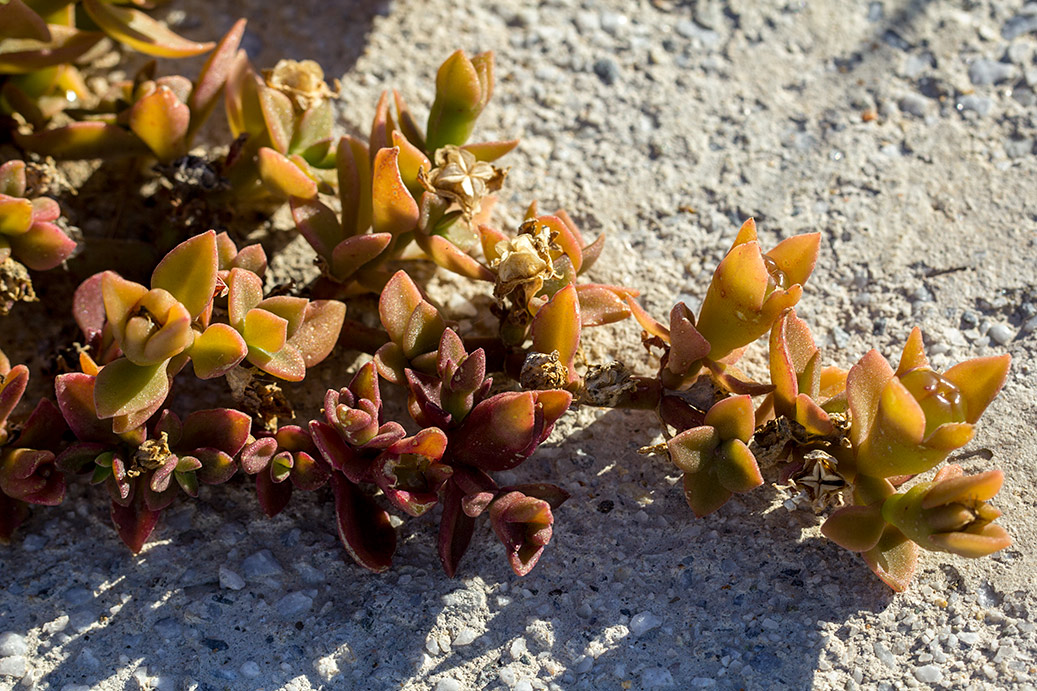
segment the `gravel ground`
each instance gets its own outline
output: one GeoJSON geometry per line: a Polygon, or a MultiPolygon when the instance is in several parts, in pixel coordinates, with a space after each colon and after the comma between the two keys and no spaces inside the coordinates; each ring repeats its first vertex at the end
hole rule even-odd
{"type": "MultiPolygon", "coordinates": [[[[558,512],[554,539],[532,575],[516,579],[485,525],[455,579],[442,576],[434,553],[434,518],[407,522],[393,570],[374,576],[341,559],[330,506],[302,496],[275,520],[263,519],[245,483],[202,493],[200,502],[174,505],[141,555],[130,556],[109,525],[104,498],[75,484],[62,508],[36,511],[16,544],[0,553],[0,688],[79,689],[460,689],[847,688],[1033,688],[1037,675],[1037,590],[1033,585],[1037,492],[1037,270],[1037,151],[1037,4],[1010,0],[933,1],[557,0],[526,2],[439,0],[264,3],[250,0],[232,9],[252,18],[247,46],[256,64],[267,67],[279,57],[315,58],[342,81],[342,130],[366,132],[379,91],[393,85],[422,113],[432,99],[434,69],[453,49],[496,50],[498,86],[478,130],[482,138],[522,136],[497,213],[498,226],[512,228],[531,199],[548,210],[564,206],[587,233],[608,232],[609,244],[592,277],[641,289],[648,309],[660,318],[678,298],[695,307],[742,219],[756,217],[765,247],[797,232],[822,231],[822,255],[800,306],[829,362],[847,367],[872,347],[895,359],[912,325],[919,324],[936,367],[1007,350],[1014,359],[1008,382],[958,461],[969,471],[1003,467],[1007,484],[996,500],[1014,547],[979,562],[926,553],[910,591],[896,596],[855,556],[822,539],[813,513],[782,508],[783,494],[769,486],[737,498],[707,519],[694,519],[666,462],[635,453],[656,434],[651,415],[583,409],[567,416],[545,446],[513,475],[522,481],[555,480],[574,495],[558,512]]],[[[169,18],[191,36],[215,36],[232,23],[231,4],[179,0],[169,18]]],[[[644,361],[634,327],[599,328],[588,337],[587,360],[644,361]]],[[[310,261],[294,241],[274,264],[286,276],[310,261]]],[[[320,369],[321,385],[346,383],[341,363],[320,369]]],[[[449,306],[454,283],[444,279],[438,293],[449,306]]],[[[746,357],[759,368],[762,349],[746,357]]]]}

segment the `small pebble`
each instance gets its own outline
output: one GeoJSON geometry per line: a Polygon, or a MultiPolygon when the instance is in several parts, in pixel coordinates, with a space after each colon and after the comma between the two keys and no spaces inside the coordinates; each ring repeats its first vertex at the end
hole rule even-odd
{"type": "Polygon", "coordinates": [[[1007,21],[1004,25],[1001,33],[1003,38],[1010,40],[1014,39],[1027,33],[1037,31],[1037,14],[1022,12],[1007,21]]]}
{"type": "Polygon", "coordinates": [[[942,678],[942,671],[937,665],[923,665],[915,668],[913,672],[916,679],[925,683],[938,683],[942,678]]]}
{"type": "Polygon", "coordinates": [[[1013,79],[1017,73],[1017,68],[1013,65],[981,58],[974,61],[969,67],[969,76],[971,83],[978,86],[995,84],[1013,79]]]}
{"type": "Polygon", "coordinates": [[[614,84],[618,81],[620,74],[619,68],[614,61],[608,58],[604,58],[596,61],[593,66],[593,70],[603,83],[610,86],[614,84]]]}
{"type": "Polygon", "coordinates": [[[996,324],[991,327],[987,333],[992,340],[1000,345],[1006,345],[1013,340],[1015,334],[1011,327],[1004,324],[996,324]]]}
{"type": "Polygon", "coordinates": [[[972,111],[981,117],[987,116],[991,110],[994,102],[989,98],[973,94],[969,94],[961,97],[958,101],[957,109],[964,112],[972,111]]]}
{"type": "Polygon", "coordinates": [[[247,678],[255,678],[259,676],[261,672],[259,665],[254,661],[247,661],[241,666],[240,670],[242,675],[247,678]]]}
{"type": "Polygon", "coordinates": [[[629,626],[630,631],[633,636],[638,637],[651,630],[658,627],[662,624],[662,620],[651,612],[645,611],[634,615],[631,619],[629,626]]]}
{"type": "Polygon", "coordinates": [[[443,678],[438,681],[435,688],[435,691],[463,691],[462,685],[456,680],[452,678],[443,678]]]}
{"type": "Polygon", "coordinates": [[[276,603],[275,608],[278,613],[281,617],[286,619],[293,618],[310,610],[312,606],[313,602],[312,598],[301,592],[293,592],[283,597],[276,603]]]}
{"type": "Polygon", "coordinates": [[[901,98],[898,105],[901,111],[920,118],[924,118],[928,111],[929,105],[929,101],[921,95],[913,94],[909,94],[901,98]]]}
{"type": "Polygon", "coordinates": [[[0,676],[10,676],[18,678],[25,677],[27,670],[27,661],[25,657],[21,656],[13,656],[0,658],[0,676]]]}
{"type": "Polygon", "coordinates": [[[641,672],[641,684],[643,688],[662,688],[674,686],[674,681],[671,674],[668,669],[657,667],[650,667],[641,672]]]}
{"type": "Polygon", "coordinates": [[[219,582],[221,588],[233,590],[241,590],[245,585],[245,580],[235,572],[225,566],[221,565],[219,568],[219,582]]]}
{"type": "Polygon", "coordinates": [[[477,639],[479,634],[473,629],[469,627],[465,627],[458,632],[452,641],[452,645],[456,647],[461,647],[469,645],[477,639]]]}
{"type": "Polygon", "coordinates": [[[514,640],[510,645],[509,652],[512,659],[519,660],[527,651],[527,645],[525,639],[520,637],[514,640]]]}
{"type": "Polygon", "coordinates": [[[876,656],[883,664],[892,669],[897,667],[896,659],[886,646],[882,643],[877,641],[873,643],[873,650],[876,656]]]}
{"type": "Polygon", "coordinates": [[[610,34],[614,35],[626,28],[629,22],[628,18],[624,15],[611,12],[603,12],[600,16],[600,25],[603,30],[610,34]]]}
{"type": "Polygon", "coordinates": [[[242,574],[246,580],[252,581],[283,573],[283,569],[273,556],[270,550],[261,550],[248,557],[243,561],[241,566],[242,574]]]}
{"type": "Polygon", "coordinates": [[[172,617],[166,617],[155,622],[152,628],[157,633],[164,638],[169,640],[179,636],[181,631],[181,625],[172,617]]]}
{"type": "Polygon", "coordinates": [[[0,657],[6,657],[24,655],[29,651],[25,637],[19,634],[12,632],[0,633],[0,657]]]}

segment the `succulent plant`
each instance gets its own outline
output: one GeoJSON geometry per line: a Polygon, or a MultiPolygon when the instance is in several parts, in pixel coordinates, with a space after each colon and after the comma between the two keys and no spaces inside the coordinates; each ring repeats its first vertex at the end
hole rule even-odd
{"type": "Polygon", "coordinates": [[[246,360],[259,369],[275,377],[289,381],[300,381],[305,377],[306,369],[319,363],[329,355],[338,338],[346,312],[344,303],[331,300],[310,301],[304,298],[280,295],[264,298],[261,278],[246,268],[232,268],[226,280],[228,291],[228,320],[247,347],[246,360]]]}
{"type": "MultiPolygon", "coordinates": [[[[115,84],[108,93],[103,95],[90,118],[57,128],[41,130],[31,134],[15,134],[16,140],[26,150],[63,159],[98,158],[116,158],[130,156],[151,156],[166,164],[186,155],[194,136],[211,112],[230,70],[245,27],[245,20],[239,20],[221,40],[194,82],[182,76],[155,77],[155,63],[146,64],[132,80],[115,84]]],[[[100,0],[89,0],[89,4],[118,11],[122,10],[100,0]]],[[[199,44],[206,51],[212,44],[199,44]]]]}
{"type": "Polygon", "coordinates": [[[0,543],[8,544],[14,532],[27,517],[30,505],[56,506],[62,502],[65,492],[64,475],[56,469],[55,458],[63,443],[62,432],[66,427],[57,409],[48,399],[41,399],[22,427],[16,431],[9,424],[9,417],[22,398],[29,379],[28,369],[23,365],[10,366],[5,356],[0,351],[0,543]]]}
{"type": "Polygon", "coordinates": [[[94,333],[108,329],[122,356],[100,365],[93,393],[96,413],[102,419],[113,418],[112,429],[117,433],[128,432],[141,425],[160,407],[168,392],[171,379],[191,359],[197,376],[207,378],[223,376],[248,355],[248,345],[233,327],[220,323],[210,324],[213,297],[217,286],[218,259],[216,233],[210,231],[183,242],[166,255],[153,272],[150,288],[123,278],[113,271],[107,271],[86,284],[84,294],[77,295],[81,312],[94,315],[88,328],[94,333]],[[104,326],[97,327],[98,302],[104,305],[104,326]]]}
{"type": "Polygon", "coordinates": [[[754,219],[749,219],[742,225],[729,252],[717,267],[696,320],[686,306],[678,306],[671,312],[669,329],[655,321],[629,298],[628,302],[635,316],[649,335],[656,338],[666,351],[661,368],[661,377],[665,386],[674,389],[688,388],[704,366],[721,386],[737,393],[756,393],[743,384],[745,377],[731,366],[739,359],[743,348],[769,331],[784,310],[794,306],[802,295],[802,287],[815,266],[820,237],[818,233],[799,235],[787,238],[766,254],[760,249],[754,219]]]}
{"type": "Polygon", "coordinates": [[[322,68],[314,61],[280,60],[274,68],[258,75],[249,63],[244,51],[239,51],[229,68],[225,93],[225,110],[232,134],[238,139],[227,158],[225,172],[238,200],[273,198],[281,202],[293,197],[315,199],[319,190],[331,193],[335,174],[335,144],[331,131],[334,115],[330,99],[335,95],[325,82],[322,68]]]}
{"type": "Polygon", "coordinates": [[[0,165],[0,315],[6,315],[17,301],[34,301],[35,293],[26,268],[36,271],[52,269],[69,257],[76,248],[76,243],[54,223],[60,216],[60,209],[56,201],[48,197],[27,198],[26,166],[22,160],[12,160],[0,165]]]}
{"type": "Polygon", "coordinates": [[[762,484],[763,480],[755,459],[748,446],[755,424],[751,399],[748,395],[724,398],[706,412],[703,425],[686,430],[669,440],[667,444],[671,460],[684,474],[683,484],[686,500],[697,516],[704,516],[718,509],[736,492],[746,492],[762,484]]]}
{"type": "Polygon", "coordinates": [[[83,372],[60,375],[56,381],[56,394],[61,414],[77,439],[55,461],[65,473],[90,473],[92,484],[104,484],[110,494],[112,519],[121,538],[132,551],[139,552],[156,525],[161,513],[175,498],[179,488],[192,497],[197,497],[199,483],[219,484],[227,481],[237,470],[235,458],[248,439],[251,423],[249,416],[239,411],[228,409],[198,410],[181,419],[173,412],[164,409],[149,428],[142,425],[117,435],[99,416],[94,401],[98,378],[83,372]]]}

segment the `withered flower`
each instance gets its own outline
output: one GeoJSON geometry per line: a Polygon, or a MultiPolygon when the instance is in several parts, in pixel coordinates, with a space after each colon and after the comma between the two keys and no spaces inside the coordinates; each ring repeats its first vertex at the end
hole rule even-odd
{"type": "Polygon", "coordinates": [[[446,145],[435,152],[435,167],[428,175],[425,184],[429,191],[455,202],[459,205],[466,219],[470,220],[481,210],[481,201],[486,195],[500,190],[507,172],[477,158],[472,152],[453,145],[446,145]]]}
{"type": "Polygon", "coordinates": [[[310,60],[299,61],[288,59],[282,59],[271,69],[263,70],[264,81],[268,87],[275,89],[289,97],[296,112],[302,113],[328,99],[336,96],[337,92],[332,90],[324,80],[324,71],[316,61],[310,60]]]}

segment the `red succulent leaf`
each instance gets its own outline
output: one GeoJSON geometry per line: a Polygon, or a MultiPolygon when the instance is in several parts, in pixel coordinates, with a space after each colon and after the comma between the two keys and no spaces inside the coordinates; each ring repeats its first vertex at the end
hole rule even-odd
{"type": "Polygon", "coordinates": [[[338,534],[345,549],[358,564],[374,572],[383,572],[391,566],[392,557],[395,551],[397,537],[389,519],[389,515],[372,499],[342,475],[336,473],[331,476],[332,489],[334,493],[338,534]]]}
{"type": "Polygon", "coordinates": [[[233,456],[219,449],[202,447],[197,449],[193,452],[201,463],[201,467],[197,471],[197,477],[203,482],[210,485],[221,484],[227,481],[233,476],[237,469],[233,456]]]}
{"type": "Polygon", "coordinates": [[[325,461],[333,468],[343,473],[353,482],[364,482],[369,480],[370,458],[364,458],[341,437],[335,427],[319,421],[310,421],[310,430],[313,440],[325,461]]]}
{"type": "Polygon", "coordinates": [[[175,448],[188,452],[203,448],[217,449],[230,456],[236,456],[247,441],[251,426],[251,417],[239,410],[221,408],[197,411],[190,414],[184,419],[182,435],[175,448]]]}
{"type": "Polygon", "coordinates": [[[41,399],[22,428],[17,441],[18,447],[46,450],[57,454],[66,442],[63,438],[68,428],[58,408],[48,399],[41,399]]]}
{"type": "Polygon", "coordinates": [[[10,498],[0,492],[0,544],[9,544],[14,532],[28,517],[30,512],[27,504],[23,502],[10,498]]]}
{"type": "Polygon", "coordinates": [[[550,505],[544,500],[526,496],[516,490],[497,498],[490,507],[490,519],[497,537],[504,545],[508,553],[509,562],[516,575],[524,576],[535,566],[552,535],[553,517],[550,505]]]}
{"type": "Polygon", "coordinates": [[[55,383],[55,390],[58,406],[68,426],[80,441],[93,442],[108,445],[117,444],[120,440],[112,431],[111,425],[99,419],[94,404],[94,389],[95,377],[81,373],[69,373],[57,376],[55,383]]]}
{"type": "Polygon", "coordinates": [[[29,374],[28,368],[23,365],[17,365],[9,371],[0,375],[0,433],[3,432],[7,419],[21,399],[28,384],[29,374]]]}
{"type": "Polygon", "coordinates": [[[242,449],[239,461],[243,471],[250,476],[266,470],[278,449],[278,442],[273,436],[259,438],[248,444],[242,449]]]}
{"type": "Polygon", "coordinates": [[[144,505],[143,492],[136,492],[134,501],[125,506],[121,505],[113,500],[111,504],[111,516],[120,537],[133,553],[138,553],[154,529],[160,516],[161,512],[150,509],[144,505]]]}
{"type": "Polygon", "coordinates": [[[8,449],[0,460],[0,492],[8,496],[28,503],[54,506],[60,504],[64,497],[65,489],[64,476],[55,468],[53,452],[22,448],[8,449]]]}
{"type": "Polygon", "coordinates": [[[104,272],[100,272],[83,281],[76,290],[73,297],[73,316],[87,342],[100,337],[106,321],[106,316],[101,287],[104,272]]]}
{"type": "Polygon", "coordinates": [[[287,482],[275,482],[269,472],[260,472],[256,478],[256,484],[257,498],[264,513],[269,517],[275,516],[285,508],[290,500],[293,489],[292,484],[287,482]]]}
{"type": "Polygon", "coordinates": [[[445,572],[450,578],[455,575],[461,559],[469,547],[474,532],[475,522],[462,508],[462,503],[465,493],[455,482],[451,481],[446,486],[443,498],[443,509],[438,536],[438,553],[445,572]]]}
{"type": "Polygon", "coordinates": [[[453,457],[456,461],[491,471],[511,469],[529,457],[540,443],[546,439],[556,422],[568,407],[572,400],[571,393],[559,390],[530,392],[505,392],[482,401],[472,410],[460,428],[453,433],[451,439],[453,457]]]}

